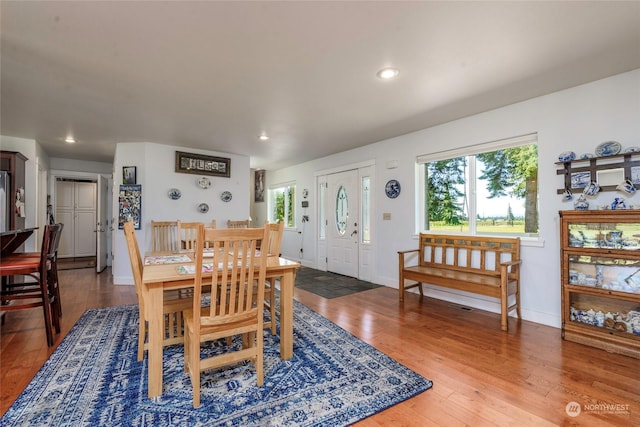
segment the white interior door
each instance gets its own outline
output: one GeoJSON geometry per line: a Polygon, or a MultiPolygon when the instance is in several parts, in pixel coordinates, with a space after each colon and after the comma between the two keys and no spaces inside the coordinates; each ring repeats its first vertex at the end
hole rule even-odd
{"type": "Polygon", "coordinates": [[[328,175],[327,232],[327,267],[328,271],[352,277],[358,277],[358,234],[359,212],[358,171],[353,170],[328,175]]]}
{"type": "Polygon", "coordinates": [[[96,246],[97,250],[96,261],[96,272],[100,273],[107,267],[108,259],[107,239],[108,219],[108,197],[109,191],[108,184],[108,179],[98,174],[97,189],[96,234],[96,246]]]}

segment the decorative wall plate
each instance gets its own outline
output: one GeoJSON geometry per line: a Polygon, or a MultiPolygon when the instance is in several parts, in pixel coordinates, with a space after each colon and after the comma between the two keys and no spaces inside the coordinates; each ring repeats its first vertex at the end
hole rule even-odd
{"type": "Polygon", "coordinates": [[[209,211],[209,207],[208,204],[204,203],[201,203],[198,207],[198,211],[201,213],[206,213],[209,211]]]}
{"type": "Polygon", "coordinates": [[[220,197],[223,202],[228,202],[232,200],[232,193],[228,191],[223,191],[225,192],[222,192],[220,197]]]}
{"type": "Polygon", "coordinates": [[[385,192],[388,198],[397,198],[401,191],[401,187],[399,182],[397,180],[393,179],[387,182],[385,186],[385,192]]]}
{"type": "Polygon", "coordinates": [[[618,154],[621,150],[621,144],[616,141],[608,141],[604,142],[597,146],[595,152],[597,156],[610,156],[618,154]]]}
{"type": "Polygon", "coordinates": [[[180,199],[181,195],[181,191],[180,190],[176,188],[171,188],[168,193],[168,197],[173,200],[177,200],[180,199]]]}
{"type": "Polygon", "coordinates": [[[559,154],[558,158],[560,162],[568,162],[573,160],[577,157],[576,156],[575,152],[571,151],[567,151],[559,154]]]}
{"type": "Polygon", "coordinates": [[[209,178],[205,177],[201,177],[198,181],[198,184],[201,188],[206,189],[210,187],[211,186],[211,182],[209,178]]]}
{"type": "Polygon", "coordinates": [[[624,151],[624,153],[636,153],[640,152],[640,147],[634,146],[633,146],[626,148],[624,151]]]}

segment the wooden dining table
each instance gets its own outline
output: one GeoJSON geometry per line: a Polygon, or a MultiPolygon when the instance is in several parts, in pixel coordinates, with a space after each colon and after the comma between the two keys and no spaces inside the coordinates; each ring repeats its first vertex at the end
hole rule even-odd
{"type": "MultiPolygon", "coordinates": [[[[194,287],[194,275],[178,272],[178,266],[189,265],[185,263],[170,263],[164,264],[160,262],[143,266],[143,287],[146,315],[149,323],[148,328],[148,398],[160,396],[163,390],[163,337],[164,333],[163,294],[165,290],[182,289],[188,289],[194,287]]],[[[267,263],[266,278],[280,278],[280,355],[283,360],[290,359],[293,355],[293,297],[296,271],[300,267],[300,263],[274,256],[269,256],[267,263]]],[[[149,258],[145,257],[145,265],[149,258]]],[[[159,261],[155,257],[153,261],[159,261]]]]}

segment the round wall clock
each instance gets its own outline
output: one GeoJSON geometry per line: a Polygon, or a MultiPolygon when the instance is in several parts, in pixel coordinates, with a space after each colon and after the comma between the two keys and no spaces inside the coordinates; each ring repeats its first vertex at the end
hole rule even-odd
{"type": "Polygon", "coordinates": [[[401,187],[399,182],[397,180],[393,179],[387,182],[385,186],[385,192],[388,198],[397,198],[401,191],[401,187]]]}

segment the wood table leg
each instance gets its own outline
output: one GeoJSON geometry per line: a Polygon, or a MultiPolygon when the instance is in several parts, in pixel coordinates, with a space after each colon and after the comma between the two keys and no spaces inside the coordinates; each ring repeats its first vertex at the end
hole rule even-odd
{"type": "Polygon", "coordinates": [[[282,360],[286,360],[293,357],[293,299],[295,279],[295,269],[288,269],[281,278],[280,295],[280,355],[282,360]]]}
{"type": "Polygon", "coordinates": [[[155,283],[153,284],[148,284],[148,297],[145,303],[145,308],[147,312],[148,326],[148,397],[151,398],[162,395],[163,381],[163,331],[164,327],[163,320],[163,283],[155,283]]]}

